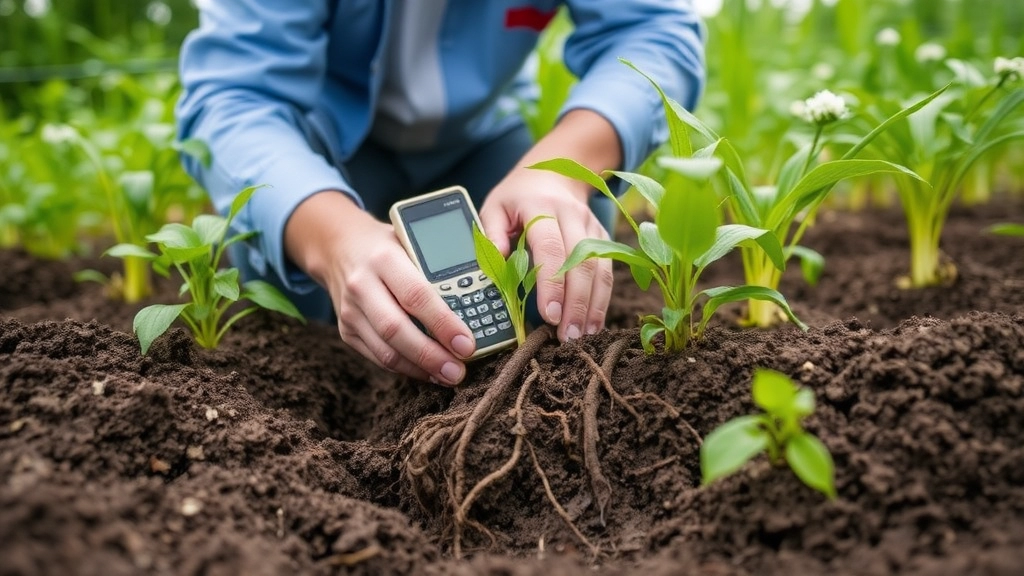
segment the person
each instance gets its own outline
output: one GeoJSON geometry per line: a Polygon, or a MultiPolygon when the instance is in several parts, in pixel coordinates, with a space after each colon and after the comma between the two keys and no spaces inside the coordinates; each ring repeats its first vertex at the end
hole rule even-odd
{"type": "Polygon", "coordinates": [[[592,260],[562,276],[554,275],[579,240],[608,236],[589,204],[595,192],[582,183],[526,166],[555,157],[570,157],[595,171],[636,168],[668,135],[659,95],[648,82],[617,60],[625,57],[658,81],[667,94],[692,109],[704,83],[702,26],[689,0],[570,0],[565,3],[575,27],[564,48],[566,66],[579,77],[553,130],[534,144],[516,108],[523,89],[520,72],[543,29],[561,3],[554,0],[232,0],[199,2],[200,25],[184,42],[180,63],[183,92],[176,108],[179,137],[204,139],[213,154],[209,167],[185,157],[185,168],[208,191],[216,208],[225,213],[234,195],[246,186],[264,184],[234,221],[241,231],[260,231],[249,244],[236,246],[231,258],[245,277],[261,277],[278,285],[308,317],[336,320],[343,341],[383,368],[448,386],[465,378],[465,359],[475,350],[472,335],[418,272],[386,221],[389,206],[398,199],[456,184],[466,187],[479,209],[485,233],[507,254],[511,238],[535,215],[551,215],[531,228],[526,240],[538,270],[537,311],[563,341],[601,330],[613,288],[610,261],[592,260]],[[414,324],[413,317],[435,337],[431,339],[414,324]]]}

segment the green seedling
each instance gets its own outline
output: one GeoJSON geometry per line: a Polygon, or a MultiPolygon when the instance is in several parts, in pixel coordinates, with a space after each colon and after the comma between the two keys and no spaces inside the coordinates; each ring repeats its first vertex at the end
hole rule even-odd
{"type": "Polygon", "coordinates": [[[539,39],[534,54],[536,65],[535,87],[537,91],[536,98],[520,101],[520,113],[534,140],[537,141],[551,130],[557,121],[571,90],[578,80],[565,66],[563,56],[563,48],[566,40],[573,30],[573,25],[566,8],[562,7],[544,30],[539,39]]]}
{"type": "Polygon", "coordinates": [[[990,233],[1005,236],[1024,237],[1024,224],[1010,223],[1001,223],[992,226],[987,229],[990,233]]]}
{"type": "MultiPolygon", "coordinates": [[[[909,276],[899,280],[902,288],[917,288],[948,283],[956,278],[955,265],[943,261],[940,247],[941,235],[951,207],[963,189],[962,185],[977,163],[994,151],[1024,138],[1024,123],[1012,121],[1024,102],[1024,89],[1008,90],[1009,84],[1020,76],[1014,69],[997,66],[995,81],[986,81],[983,74],[964,61],[950,61],[949,65],[960,71],[958,83],[933,94],[927,105],[878,141],[876,147],[879,154],[916,169],[925,179],[898,176],[897,193],[903,208],[909,231],[911,262],[909,276]]],[[[899,104],[881,99],[876,106],[884,110],[899,104]]]]}
{"type": "Polygon", "coordinates": [[[702,479],[704,486],[733,473],[759,454],[766,452],[771,463],[776,466],[788,465],[805,485],[832,498],[836,497],[833,460],[828,450],[819,439],[802,428],[801,420],[814,413],[815,397],[810,389],[797,387],[786,375],[771,370],[759,369],[755,373],[752,385],[753,402],[765,413],[738,417],[719,426],[704,439],[700,452],[702,479]]]}
{"type": "Polygon", "coordinates": [[[166,224],[157,232],[146,237],[149,242],[156,243],[159,255],[135,244],[125,243],[114,246],[106,253],[120,258],[131,257],[150,262],[154,271],[168,278],[172,268],[185,280],[179,294],[189,294],[189,302],[171,305],[159,304],[145,307],[134,317],[133,328],[139,339],[142,353],[146,354],[153,341],[167,330],[176,318],[180,318],[191,330],[198,344],[206,348],[215,348],[229,328],[239,320],[261,308],[272,310],[303,321],[302,315],[286,297],[266,281],[252,280],[240,285],[238,269],[232,268],[219,269],[220,262],[226,247],[257,235],[254,231],[225,238],[232,220],[259,187],[248,187],[237,195],[226,218],[207,214],[198,215],[189,226],[177,223],[166,224]],[[252,303],[225,319],[231,306],[240,301],[248,301],[252,303]]]}
{"type": "MultiPolygon", "coordinates": [[[[681,158],[718,159],[725,167],[713,178],[720,194],[725,200],[730,220],[735,224],[770,231],[783,247],[784,259],[795,257],[800,259],[805,278],[811,284],[815,283],[823,265],[823,257],[799,243],[821,204],[836,184],[844,180],[884,173],[897,174],[920,181],[919,175],[904,167],[884,160],[854,159],[858,153],[889,126],[924,106],[935,94],[895,114],[858,141],[842,158],[815,164],[823,149],[825,128],[848,115],[844,100],[824,90],[803,103],[799,114],[815,128],[812,142],[796,151],[783,165],[776,184],[752,186],[739,153],[728,140],[720,136],[676,101],[667,96],[652,78],[627,61],[622,61],[650,81],[660,95],[668,122],[672,158],[663,158],[661,164],[669,165],[681,158]],[[691,133],[704,142],[703,148],[694,148],[691,133]]],[[[778,288],[784,267],[775,260],[775,254],[763,249],[762,244],[741,245],[745,280],[748,285],[774,290],[778,288]]],[[[790,315],[771,299],[752,297],[748,302],[745,324],[766,327],[790,315]]]]}
{"type": "Polygon", "coordinates": [[[495,245],[479,228],[474,221],[473,227],[474,247],[480,269],[495,285],[506,305],[511,323],[515,331],[518,344],[522,345],[526,338],[525,313],[526,299],[536,284],[538,266],[530,267],[528,255],[525,244],[528,230],[539,220],[553,217],[542,215],[534,218],[527,223],[520,236],[516,247],[506,260],[495,245]]]}
{"type": "Polygon", "coordinates": [[[636,234],[640,249],[613,240],[585,239],[577,244],[558,273],[562,274],[589,258],[610,258],[629,265],[633,278],[641,289],[647,290],[653,281],[658,284],[665,303],[661,316],[645,315],[640,318],[641,342],[647,354],[655,351],[655,336],[663,335],[665,352],[675,352],[686,348],[692,340],[700,338],[716,310],[723,304],[751,299],[765,300],[775,303],[799,327],[807,329],[794,315],[784,297],[776,290],[760,286],[727,286],[697,290],[696,285],[705,268],[738,246],[750,246],[764,252],[769,260],[781,268],[785,265],[782,248],[772,231],[741,225],[721,225],[722,217],[717,198],[709,182],[724,166],[717,158],[693,159],[672,159],[664,165],[682,178],[682,186],[667,188],[655,180],[640,174],[610,170],[599,175],[571,159],[559,158],[535,164],[530,168],[547,170],[588,183],[614,202],[636,234]],[[650,204],[656,221],[637,223],[612,192],[603,177],[615,176],[632,184],[650,204]],[[701,302],[704,306],[698,322],[696,312],[701,302]]]}

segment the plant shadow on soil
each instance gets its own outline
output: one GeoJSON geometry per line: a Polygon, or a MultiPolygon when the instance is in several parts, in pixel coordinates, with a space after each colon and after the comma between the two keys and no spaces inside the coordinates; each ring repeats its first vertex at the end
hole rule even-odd
{"type": "MultiPolygon", "coordinates": [[[[813,329],[736,330],[730,326],[740,309],[728,309],[702,342],[681,355],[646,357],[639,348],[634,315],[659,309],[658,295],[638,291],[619,269],[608,331],[561,346],[538,330],[527,349],[473,365],[465,386],[449,390],[384,375],[341,343],[333,326],[303,325],[261,313],[246,319],[218,351],[201,350],[182,329],[173,329],[143,358],[129,329],[136,307],[108,301],[99,287],[66,280],[83,263],[44,263],[15,251],[0,252],[5,277],[0,296],[0,574],[333,574],[583,574],[587,573],[702,574],[1017,574],[1024,557],[1024,240],[987,237],[981,228],[997,220],[1024,220],[1020,202],[955,211],[944,241],[961,274],[952,288],[902,293],[891,284],[907,263],[900,215],[892,210],[822,217],[806,242],[827,256],[826,274],[817,288],[804,287],[791,269],[781,288],[813,329]],[[828,446],[836,461],[838,498],[832,502],[802,486],[790,472],[757,459],[734,476],[700,488],[699,440],[724,421],[752,411],[748,384],[756,367],[779,369],[815,391],[819,408],[807,425],[828,446]]],[[[738,281],[721,264],[706,280],[717,284],[738,281]]],[[[176,286],[164,285],[155,300],[173,298],[176,286]]]]}

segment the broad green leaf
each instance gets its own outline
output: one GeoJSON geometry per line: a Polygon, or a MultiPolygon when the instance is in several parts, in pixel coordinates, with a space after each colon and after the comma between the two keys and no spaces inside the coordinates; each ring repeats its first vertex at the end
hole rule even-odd
{"type": "Polygon", "coordinates": [[[630,172],[616,171],[609,171],[607,172],[627,182],[637,190],[640,195],[654,208],[655,214],[660,204],[665,192],[664,186],[654,179],[644,175],[630,172]]]}
{"type": "Polygon", "coordinates": [[[220,269],[214,274],[213,281],[213,288],[215,293],[233,302],[238,300],[240,296],[239,277],[239,271],[235,268],[220,269]]]}
{"type": "Polygon", "coordinates": [[[305,319],[288,298],[281,293],[277,288],[266,282],[258,280],[252,280],[244,283],[240,298],[250,300],[262,308],[278,312],[297,319],[304,323],[305,319]]]}
{"type": "Polygon", "coordinates": [[[227,218],[228,223],[230,223],[246,203],[248,203],[254,193],[266,185],[259,185],[257,186],[250,186],[239,192],[233,200],[227,218]]]}
{"type": "Polygon", "coordinates": [[[723,165],[722,160],[716,157],[706,158],[685,158],[661,157],[657,159],[657,164],[661,167],[680,174],[692,181],[696,183],[702,183],[707,181],[716,175],[723,165]]]}
{"type": "Polygon", "coordinates": [[[1006,223],[994,225],[987,229],[990,233],[999,235],[1012,236],[1024,236],[1024,224],[1006,223]]]}
{"type": "MultiPolygon", "coordinates": [[[[517,286],[525,276],[529,268],[529,256],[525,250],[515,250],[510,255],[506,263],[505,277],[508,281],[517,286]]],[[[510,286],[509,289],[515,288],[510,286]]]]}
{"type": "Polygon", "coordinates": [[[610,240],[589,238],[579,241],[560,270],[555,275],[563,274],[587,259],[594,258],[610,258],[630,265],[652,270],[656,268],[656,264],[643,253],[628,245],[610,240]]]}
{"type": "Polygon", "coordinates": [[[683,117],[676,113],[676,108],[683,109],[680,105],[672,106],[673,102],[664,92],[655,80],[626,59],[620,58],[620,62],[628,66],[648,80],[656,90],[661,98],[669,131],[669,137],[670,147],[673,155],[681,157],[689,156],[692,151],[692,146],[685,126],[683,122],[683,117]]]}
{"type": "Polygon", "coordinates": [[[588,184],[600,191],[606,196],[614,199],[614,195],[603,178],[585,166],[571,159],[565,158],[557,158],[540,162],[527,167],[530,169],[547,170],[588,184]]]}
{"type": "Polygon", "coordinates": [[[752,396],[755,404],[774,416],[782,416],[793,412],[794,399],[797,393],[797,387],[789,377],[777,371],[766,369],[756,369],[752,384],[752,396]]]}
{"type": "Polygon", "coordinates": [[[673,255],[673,251],[665,242],[660,235],[657,227],[654,223],[648,222],[640,222],[639,229],[638,241],[643,252],[659,265],[666,266],[672,263],[673,255]]]}
{"type": "Polygon", "coordinates": [[[765,451],[769,441],[768,436],[761,426],[761,416],[749,415],[739,417],[724,423],[706,436],[700,450],[702,484],[706,485],[718,479],[734,473],[755,456],[765,451]]]}
{"type": "Polygon", "coordinates": [[[824,268],[825,263],[824,258],[821,254],[814,250],[806,247],[797,245],[788,247],[785,251],[786,258],[795,257],[799,259],[802,274],[805,281],[811,286],[815,286],[819,280],[824,268]]]}
{"type": "Polygon", "coordinates": [[[223,249],[235,243],[245,241],[259,235],[259,231],[255,230],[246,232],[234,235],[223,242],[222,249],[223,249]]]}
{"type": "Polygon", "coordinates": [[[113,246],[104,252],[104,256],[110,256],[119,258],[134,257],[150,260],[156,259],[157,255],[151,252],[145,248],[131,243],[121,243],[113,246]]]}
{"type": "Polygon", "coordinates": [[[781,245],[774,232],[740,224],[730,224],[717,227],[714,243],[707,251],[694,261],[694,265],[701,269],[723,257],[737,246],[745,242],[752,241],[762,248],[774,265],[780,270],[785,270],[785,262],[781,245]]]}
{"type": "Polygon", "coordinates": [[[212,162],[212,157],[211,152],[205,141],[197,138],[191,138],[181,141],[175,141],[171,146],[176,150],[194,158],[205,168],[209,168],[212,162]]]}
{"type": "Polygon", "coordinates": [[[152,171],[146,170],[142,171],[128,171],[121,174],[118,179],[118,183],[128,203],[136,214],[144,215],[148,215],[150,202],[153,197],[154,187],[154,175],[152,171]]]}
{"type": "Polygon", "coordinates": [[[139,339],[142,354],[145,355],[155,339],[162,335],[189,304],[166,305],[156,304],[141,309],[133,319],[133,330],[139,339]]]}
{"type": "Polygon", "coordinates": [[[828,450],[820,440],[811,434],[804,432],[793,437],[787,442],[784,455],[786,460],[791,468],[804,484],[824,494],[830,499],[835,498],[836,492],[834,484],[834,463],[828,450]]]}
{"type": "Polygon", "coordinates": [[[654,273],[651,268],[640,266],[630,265],[630,271],[633,278],[638,287],[643,291],[648,290],[654,277],[654,273]]]}
{"type": "Polygon", "coordinates": [[[936,134],[939,117],[947,107],[958,99],[958,97],[947,93],[936,98],[907,119],[912,139],[917,149],[923,151],[923,156],[928,157],[934,156],[939,145],[939,139],[936,134]]]}
{"type": "Polygon", "coordinates": [[[697,330],[697,334],[702,334],[704,329],[718,307],[726,303],[743,301],[749,299],[768,301],[778,305],[787,316],[790,321],[802,330],[806,331],[808,327],[794,315],[784,296],[776,290],[767,287],[752,285],[754,286],[720,287],[707,289],[700,293],[709,297],[703,308],[701,320],[697,330]]]}
{"type": "Polygon", "coordinates": [[[530,294],[536,283],[539,266],[535,266],[528,271],[522,282],[523,293],[523,298],[530,294]]]}
{"type": "Polygon", "coordinates": [[[688,310],[665,307],[662,308],[662,317],[666,329],[672,332],[676,332],[682,322],[688,321],[689,317],[689,313],[688,310]]]}
{"type": "Polygon", "coordinates": [[[745,189],[750,189],[743,163],[738,153],[729,141],[724,138],[718,138],[706,147],[694,153],[694,157],[709,157],[713,156],[722,160],[727,171],[731,172],[741,187],[745,189]]]}
{"type": "Polygon", "coordinates": [[[668,190],[663,200],[661,209],[657,214],[656,223],[663,240],[678,254],[685,266],[689,266],[714,244],[717,229],[722,219],[715,194],[702,186],[685,190],[668,190]]]}
{"type": "Polygon", "coordinates": [[[209,248],[203,242],[199,235],[191,227],[178,223],[167,223],[158,232],[147,235],[146,239],[151,242],[157,243],[166,248],[180,249],[209,248]]]}
{"type": "Polygon", "coordinates": [[[227,231],[227,220],[219,216],[208,214],[201,214],[193,218],[192,227],[196,232],[202,243],[211,246],[218,244],[222,241],[227,231]]]}
{"type": "Polygon", "coordinates": [[[482,272],[497,285],[500,290],[512,289],[508,285],[506,270],[506,261],[492,241],[486,236],[474,222],[473,227],[474,248],[478,264],[482,272]]]}
{"type": "Polygon", "coordinates": [[[846,160],[854,158],[862,149],[870,144],[876,138],[894,124],[921,109],[947,90],[949,89],[952,84],[948,84],[910,106],[903,109],[892,115],[883,122],[874,128],[870,133],[865,136],[854,146],[843,155],[842,160],[846,160]]]}
{"type": "Polygon", "coordinates": [[[813,414],[816,402],[814,393],[811,389],[802,387],[797,390],[792,403],[794,415],[798,418],[802,418],[813,414]]]}
{"type": "Polygon", "coordinates": [[[656,350],[653,343],[653,339],[659,334],[663,333],[665,329],[663,325],[652,323],[645,323],[641,325],[640,331],[641,343],[646,354],[653,354],[656,350]]]}
{"type": "Polygon", "coordinates": [[[104,285],[108,284],[110,280],[108,276],[94,269],[85,269],[76,272],[72,275],[75,282],[95,282],[104,285]]]}

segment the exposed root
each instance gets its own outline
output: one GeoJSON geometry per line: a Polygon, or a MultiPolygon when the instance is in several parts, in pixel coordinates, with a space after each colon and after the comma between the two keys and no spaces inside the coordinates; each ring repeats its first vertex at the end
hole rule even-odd
{"type": "Polygon", "coordinates": [[[511,456],[503,465],[486,476],[476,483],[462,501],[456,503],[454,543],[453,548],[461,552],[462,527],[467,523],[479,529],[483,528],[484,533],[488,534],[491,539],[493,546],[494,536],[480,524],[474,521],[467,521],[469,509],[486,487],[507,475],[519,461],[526,432],[523,422],[523,404],[530,388],[540,374],[540,367],[535,359],[531,361],[534,370],[527,378],[520,390],[512,413],[517,421],[511,432],[516,436],[511,456]]]}
{"type": "MultiPolygon", "coordinates": [[[[611,384],[609,375],[611,368],[604,368],[598,365],[594,359],[586,352],[581,350],[580,354],[604,387],[606,391],[613,400],[625,409],[636,419],[639,424],[642,424],[642,418],[629,401],[618,393],[611,384]]],[[[616,351],[615,358],[616,363],[626,342],[621,340],[610,345],[605,357],[614,350],[616,351]]],[[[610,366],[614,366],[614,361],[610,366]]]]}
{"type": "Polygon", "coordinates": [[[567,415],[561,410],[550,412],[534,407],[532,411],[539,416],[547,418],[553,418],[559,421],[562,433],[562,439],[563,447],[569,450],[573,444],[573,440],[569,424],[567,415]]]}
{"type": "Polygon", "coordinates": [[[591,377],[584,395],[583,414],[583,443],[584,463],[591,480],[591,486],[599,510],[601,525],[605,525],[605,513],[606,507],[611,498],[611,485],[603,473],[597,451],[598,432],[597,417],[599,402],[598,396],[602,377],[607,380],[607,374],[611,372],[625,347],[627,341],[619,340],[608,347],[602,366],[598,367],[589,354],[582,352],[584,358],[589,360],[595,369],[595,375],[591,377]]]}
{"type": "Polygon", "coordinates": [[[683,418],[680,412],[672,405],[658,395],[648,392],[636,394],[626,397],[629,400],[647,400],[659,404],[664,407],[672,418],[678,420],[678,425],[694,437],[699,448],[702,444],[702,437],[696,429],[692,427],[687,420],[683,418]]]}
{"type": "Polygon", "coordinates": [[[582,533],[571,519],[569,515],[560,504],[552,491],[547,477],[541,466],[531,443],[526,440],[526,445],[531,456],[535,470],[542,480],[546,495],[558,514],[580,541],[590,549],[592,557],[596,558],[600,552],[599,548],[592,544],[582,533]]]}
{"type": "Polygon", "coordinates": [[[649,474],[678,461],[679,457],[677,456],[671,456],[648,466],[636,470],[628,471],[626,474],[631,477],[637,477],[649,474]]]}

